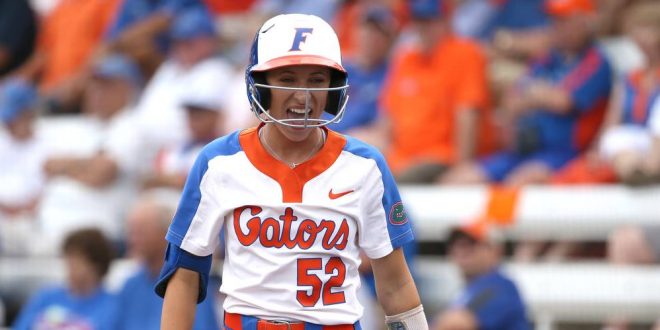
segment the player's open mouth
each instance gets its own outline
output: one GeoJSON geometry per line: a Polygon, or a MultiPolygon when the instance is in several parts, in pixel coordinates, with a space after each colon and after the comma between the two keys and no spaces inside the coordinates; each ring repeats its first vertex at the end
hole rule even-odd
{"type": "Polygon", "coordinates": [[[295,120],[288,122],[295,125],[304,125],[304,121],[305,117],[310,118],[312,113],[312,109],[310,108],[306,109],[302,108],[288,108],[286,112],[286,115],[287,119],[302,119],[300,120],[295,120]]]}

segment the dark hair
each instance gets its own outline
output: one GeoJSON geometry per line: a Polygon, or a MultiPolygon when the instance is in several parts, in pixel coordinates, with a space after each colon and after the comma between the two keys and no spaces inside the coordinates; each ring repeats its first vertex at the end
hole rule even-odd
{"type": "Polygon", "coordinates": [[[101,231],[95,228],[87,228],[78,230],[70,233],[64,241],[62,250],[65,255],[77,254],[82,256],[93,264],[100,278],[103,278],[107,273],[115,253],[114,249],[111,243],[101,231]]]}

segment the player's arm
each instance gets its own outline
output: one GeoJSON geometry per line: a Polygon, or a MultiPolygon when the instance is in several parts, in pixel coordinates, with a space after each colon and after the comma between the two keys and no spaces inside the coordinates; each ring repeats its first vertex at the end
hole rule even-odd
{"type": "Polygon", "coordinates": [[[161,329],[192,329],[194,320],[199,289],[199,275],[197,272],[183,268],[178,268],[169,281],[165,294],[161,318],[161,329]]]}
{"type": "Polygon", "coordinates": [[[376,290],[379,301],[386,315],[386,321],[391,328],[410,330],[427,330],[428,326],[418,293],[413,279],[405,261],[402,249],[398,248],[383,258],[373,259],[371,261],[373,271],[376,281],[376,290]]]}

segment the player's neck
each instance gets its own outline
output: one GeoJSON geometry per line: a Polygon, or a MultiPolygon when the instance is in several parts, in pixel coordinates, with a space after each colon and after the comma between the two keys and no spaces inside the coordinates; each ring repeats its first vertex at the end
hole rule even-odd
{"type": "Polygon", "coordinates": [[[269,153],[275,158],[287,164],[292,168],[310,159],[323,147],[325,140],[325,134],[321,128],[314,129],[307,138],[301,141],[291,141],[275,127],[269,126],[274,124],[268,124],[261,128],[259,133],[261,142],[265,149],[269,153]]]}

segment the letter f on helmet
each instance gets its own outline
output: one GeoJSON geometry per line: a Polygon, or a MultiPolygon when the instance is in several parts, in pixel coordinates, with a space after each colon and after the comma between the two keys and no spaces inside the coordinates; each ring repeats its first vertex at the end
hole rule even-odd
{"type": "Polygon", "coordinates": [[[300,44],[306,41],[307,34],[311,34],[313,32],[313,28],[295,28],[296,31],[294,39],[292,45],[291,49],[288,51],[300,51],[300,44]]]}

